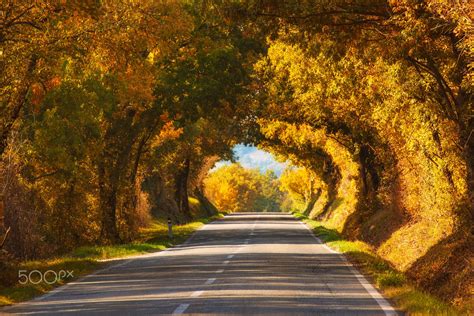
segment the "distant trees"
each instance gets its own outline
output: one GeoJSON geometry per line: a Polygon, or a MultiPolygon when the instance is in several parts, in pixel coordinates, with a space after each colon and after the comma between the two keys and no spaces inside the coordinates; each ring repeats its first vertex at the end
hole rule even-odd
{"type": "Polygon", "coordinates": [[[284,205],[291,211],[299,211],[309,215],[322,192],[322,185],[321,181],[312,171],[302,167],[298,168],[288,168],[284,171],[279,180],[280,185],[279,187],[281,191],[287,193],[288,205],[284,205]]]}
{"type": "Polygon", "coordinates": [[[204,180],[204,190],[210,201],[214,203],[219,210],[229,212],[252,212],[279,211],[283,195],[278,186],[278,180],[272,172],[268,172],[263,174],[257,169],[246,169],[236,162],[227,166],[223,166],[212,172],[204,180]]]}

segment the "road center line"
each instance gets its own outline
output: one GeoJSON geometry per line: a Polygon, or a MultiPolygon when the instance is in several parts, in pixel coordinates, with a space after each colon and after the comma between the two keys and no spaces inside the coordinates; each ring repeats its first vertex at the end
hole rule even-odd
{"type": "Polygon", "coordinates": [[[200,291],[196,291],[191,294],[190,297],[198,297],[203,294],[203,290],[198,290],[200,291]]]}
{"type": "Polygon", "coordinates": [[[191,305],[189,304],[180,304],[173,312],[172,314],[175,315],[179,315],[183,314],[186,309],[191,305]]]}
{"type": "Polygon", "coordinates": [[[216,280],[216,278],[209,278],[205,283],[205,285],[209,285],[215,282],[216,280]]]}
{"type": "MultiPolygon", "coordinates": [[[[191,304],[181,304],[174,310],[173,315],[179,315],[183,314],[190,305],[191,304]]],[[[244,244],[248,244],[250,240],[250,236],[254,236],[254,230],[257,223],[257,221],[255,221],[251,229],[251,231],[248,239],[245,240],[244,244]]],[[[190,296],[191,297],[198,297],[202,295],[204,291],[202,290],[201,290],[193,292],[190,296]]],[[[208,285],[213,284],[216,280],[216,278],[209,278],[204,284],[204,285],[208,285]]],[[[238,248],[233,251],[233,254],[227,256],[227,259],[229,259],[233,258],[235,253],[237,253],[240,249],[238,248]]],[[[215,272],[216,273],[223,273],[225,269],[220,269],[215,272]]],[[[230,260],[225,260],[222,264],[229,264],[230,260]]]]}

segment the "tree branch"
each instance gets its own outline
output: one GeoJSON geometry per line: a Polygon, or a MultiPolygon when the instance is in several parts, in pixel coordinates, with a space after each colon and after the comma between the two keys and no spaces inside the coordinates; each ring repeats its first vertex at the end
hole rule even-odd
{"type": "Polygon", "coordinates": [[[52,176],[62,171],[63,170],[59,169],[58,170],[44,174],[41,175],[33,178],[32,181],[34,182],[42,178],[43,178],[47,177],[52,176]]]}
{"type": "Polygon", "coordinates": [[[449,109],[443,106],[443,111],[448,114],[449,117],[458,121],[459,117],[457,110],[458,106],[458,103],[451,89],[440,72],[431,58],[427,56],[428,64],[425,64],[410,56],[407,56],[405,59],[415,66],[418,72],[421,74],[419,70],[423,70],[432,76],[437,82],[441,93],[443,97],[449,106],[449,109]]]}
{"type": "Polygon", "coordinates": [[[11,227],[9,227],[6,232],[4,236],[3,237],[2,241],[0,245],[0,249],[2,249],[5,244],[6,241],[9,234],[11,230],[11,227]]]}
{"type": "Polygon", "coordinates": [[[282,15],[277,13],[263,12],[257,12],[256,15],[258,16],[262,16],[287,19],[304,20],[317,17],[321,17],[339,15],[345,14],[348,15],[376,16],[386,19],[390,17],[390,14],[387,12],[382,12],[366,11],[358,9],[347,10],[341,9],[335,9],[333,10],[329,10],[320,12],[316,12],[302,15],[282,15]]]}

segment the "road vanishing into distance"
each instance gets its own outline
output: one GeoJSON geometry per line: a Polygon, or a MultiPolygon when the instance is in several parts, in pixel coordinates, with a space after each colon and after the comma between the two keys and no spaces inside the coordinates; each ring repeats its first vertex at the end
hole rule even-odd
{"type": "Polygon", "coordinates": [[[183,245],[161,252],[119,261],[104,269],[55,290],[35,300],[5,308],[0,313],[36,315],[138,315],[177,314],[310,315],[397,315],[397,313],[378,291],[340,255],[319,242],[305,225],[291,215],[282,213],[242,213],[230,215],[202,227],[183,245]]]}

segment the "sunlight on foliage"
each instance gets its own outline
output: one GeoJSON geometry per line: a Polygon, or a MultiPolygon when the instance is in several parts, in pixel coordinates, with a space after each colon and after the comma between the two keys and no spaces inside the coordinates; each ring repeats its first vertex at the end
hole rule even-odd
{"type": "Polygon", "coordinates": [[[264,175],[257,169],[252,170],[243,168],[240,164],[235,163],[230,165],[224,166],[210,173],[204,181],[204,186],[206,194],[219,210],[227,212],[272,212],[281,210],[279,205],[282,198],[282,194],[278,188],[278,180],[272,171],[267,171],[264,175]]]}

